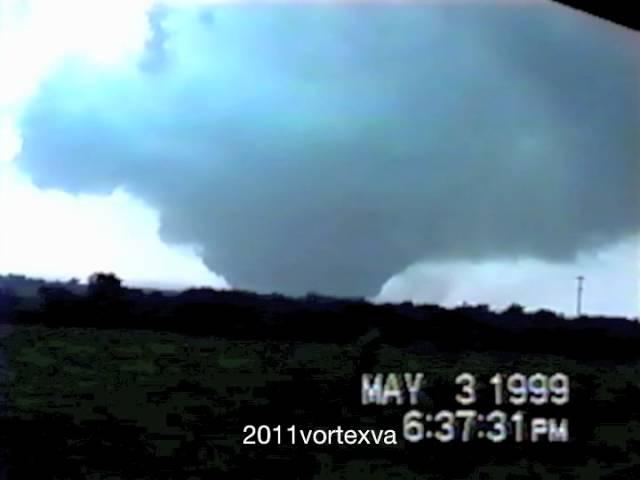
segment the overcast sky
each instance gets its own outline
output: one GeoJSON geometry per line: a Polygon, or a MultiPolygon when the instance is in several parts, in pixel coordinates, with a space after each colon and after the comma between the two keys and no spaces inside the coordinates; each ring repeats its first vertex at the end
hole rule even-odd
{"type": "Polygon", "coordinates": [[[544,2],[433,2],[357,5],[342,3],[301,5],[213,2],[180,2],[79,0],[0,0],[0,271],[55,278],[84,277],[97,270],[115,271],[130,284],[235,286],[246,289],[301,294],[308,292],[456,305],[464,301],[502,308],[513,302],[574,314],[577,275],[585,275],[585,312],[637,316],[640,308],[640,107],[638,34],[558,5],[544,2]]]}

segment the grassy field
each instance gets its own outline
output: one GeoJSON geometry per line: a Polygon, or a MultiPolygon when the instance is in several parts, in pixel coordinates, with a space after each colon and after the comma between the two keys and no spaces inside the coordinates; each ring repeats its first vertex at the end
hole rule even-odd
{"type": "Polygon", "coordinates": [[[400,435],[402,416],[410,407],[360,406],[360,348],[353,345],[246,341],[196,337],[159,332],[18,326],[0,339],[2,410],[2,443],[4,463],[12,465],[9,478],[17,478],[46,466],[47,472],[29,478],[147,479],[178,478],[270,478],[279,472],[281,478],[341,478],[502,479],[531,478],[558,479],[640,479],[640,361],[587,363],[555,355],[523,356],[498,352],[441,353],[435,348],[409,352],[384,344],[377,349],[369,366],[372,372],[425,372],[428,396],[421,410],[456,409],[454,376],[465,370],[487,379],[496,372],[563,372],[570,376],[572,400],[563,410],[571,423],[572,441],[566,444],[407,444],[401,440],[398,446],[250,446],[242,444],[244,424],[295,425],[308,427],[395,428],[400,435]]]}

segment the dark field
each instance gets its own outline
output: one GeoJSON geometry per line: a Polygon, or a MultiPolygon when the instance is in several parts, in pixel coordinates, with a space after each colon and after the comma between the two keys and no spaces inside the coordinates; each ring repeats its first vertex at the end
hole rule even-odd
{"type": "MultiPolygon", "coordinates": [[[[16,325],[0,339],[2,363],[1,389],[4,394],[0,434],[4,466],[9,478],[158,479],[253,478],[378,479],[640,479],[640,360],[631,358],[613,361],[576,359],[549,353],[523,355],[506,351],[469,351],[461,354],[423,341],[419,347],[407,348],[381,343],[369,351],[357,343],[243,340],[145,331],[16,325]],[[397,372],[424,372],[430,397],[418,409],[456,409],[454,377],[465,370],[486,379],[497,372],[565,372],[571,379],[571,402],[549,413],[570,418],[570,443],[495,443],[481,442],[442,444],[432,441],[408,445],[402,439],[402,417],[411,406],[360,406],[360,377],[366,356],[366,371],[397,372]],[[394,428],[398,433],[399,446],[333,446],[242,445],[242,430],[246,423],[305,427],[394,428]]],[[[470,408],[490,410],[481,404],[470,408]]]]}

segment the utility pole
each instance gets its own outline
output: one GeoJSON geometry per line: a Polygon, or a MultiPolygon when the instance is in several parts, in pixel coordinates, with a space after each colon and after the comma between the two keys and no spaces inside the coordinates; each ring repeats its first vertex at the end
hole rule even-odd
{"type": "Polygon", "coordinates": [[[582,302],[583,286],[584,278],[581,274],[580,276],[576,277],[578,282],[577,291],[577,316],[580,317],[581,315],[582,306],[582,302]]]}

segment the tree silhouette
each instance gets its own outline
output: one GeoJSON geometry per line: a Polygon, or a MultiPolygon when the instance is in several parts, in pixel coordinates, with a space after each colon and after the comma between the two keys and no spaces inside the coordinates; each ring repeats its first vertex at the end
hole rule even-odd
{"type": "Polygon", "coordinates": [[[521,304],[513,303],[503,312],[507,314],[522,315],[524,312],[524,308],[521,304]]]}
{"type": "Polygon", "coordinates": [[[95,273],[89,278],[88,292],[89,296],[94,297],[111,298],[119,296],[123,290],[121,279],[112,273],[104,273],[101,272],[95,273]]]}

